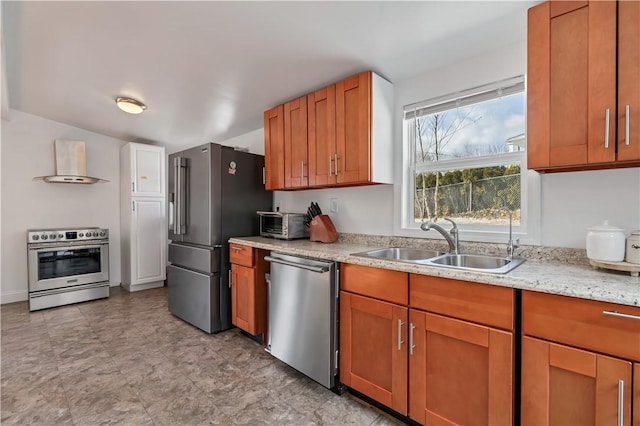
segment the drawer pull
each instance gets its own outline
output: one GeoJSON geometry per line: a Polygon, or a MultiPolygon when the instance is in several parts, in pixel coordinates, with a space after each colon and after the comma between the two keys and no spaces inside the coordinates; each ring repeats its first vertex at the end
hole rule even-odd
{"type": "Polygon", "coordinates": [[[619,380],[618,387],[618,418],[617,425],[619,426],[623,426],[624,424],[624,382],[623,380],[619,380]]]}
{"type": "Polygon", "coordinates": [[[401,350],[401,345],[405,342],[403,342],[401,337],[402,330],[402,326],[405,324],[402,322],[403,321],[399,319],[398,322],[398,333],[397,342],[398,350],[401,350]]]}
{"type": "Polygon", "coordinates": [[[604,316],[605,315],[623,318],[638,320],[640,320],[640,316],[632,315],[630,314],[620,313],[616,311],[603,311],[604,316]]]}

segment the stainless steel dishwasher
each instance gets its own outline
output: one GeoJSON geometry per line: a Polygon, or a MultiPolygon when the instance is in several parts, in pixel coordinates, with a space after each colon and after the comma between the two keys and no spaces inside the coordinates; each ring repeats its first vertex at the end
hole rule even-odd
{"type": "Polygon", "coordinates": [[[267,277],[268,287],[268,327],[267,352],[331,390],[337,384],[338,354],[338,334],[337,323],[338,301],[338,267],[336,262],[312,259],[272,252],[265,259],[271,263],[270,273],[267,277]]]}

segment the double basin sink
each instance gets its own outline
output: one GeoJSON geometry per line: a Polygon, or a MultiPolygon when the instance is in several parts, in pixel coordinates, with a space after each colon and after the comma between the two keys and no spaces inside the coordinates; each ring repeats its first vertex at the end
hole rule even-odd
{"type": "Polygon", "coordinates": [[[351,254],[355,256],[396,261],[415,264],[481,272],[500,274],[506,273],[523,263],[526,259],[518,258],[511,258],[495,256],[490,256],[470,254],[452,254],[435,251],[412,248],[384,248],[351,254]]]}

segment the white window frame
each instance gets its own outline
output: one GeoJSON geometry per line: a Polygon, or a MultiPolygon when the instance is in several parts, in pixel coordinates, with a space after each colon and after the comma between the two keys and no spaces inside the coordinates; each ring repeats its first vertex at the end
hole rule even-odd
{"type": "MultiPolygon", "coordinates": [[[[421,102],[404,106],[402,117],[402,182],[400,196],[399,220],[396,220],[396,233],[403,236],[430,238],[437,238],[441,236],[428,232],[421,231],[414,218],[415,171],[429,172],[485,167],[520,163],[521,177],[521,220],[519,225],[513,227],[513,239],[519,238],[522,244],[538,245],[540,241],[540,179],[538,173],[527,169],[527,151],[504,153],[489,156],[471,157],[441,161],[427,165],[415,166],[415,133],[411,127],[414,121],[405,119],[408,111],[422,108],[435,110],[431,108],[440,106],[444,111],[459,99],[467,99],[474,98],[482,100],[494,99],[496,95],[487,97],[486,93],[502,86],[525,78],[515,77],[421,102]]],[[[465,241],[506,243],[508,239],[509,225],[458,224],[460,231],[460,240],[465,241]]],[[[450,228],[447,222],[441,221],[445,228],[450,228]]],[[[505,93],[506,94],[519,93],[519,90],[505,93]]]]}

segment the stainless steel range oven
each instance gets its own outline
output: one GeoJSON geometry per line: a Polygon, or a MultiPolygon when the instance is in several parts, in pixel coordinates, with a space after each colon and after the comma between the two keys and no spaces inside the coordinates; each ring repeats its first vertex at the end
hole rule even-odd
{"type": "Polygon", "coordinates": [[[29,230],[27,235],[29,292],[29,307],[31,311],[57,306],[108,297],[109,293],[109,238],[107,229],[93,228],[83,228],[81,229],[55,229],[29,230]]]}

